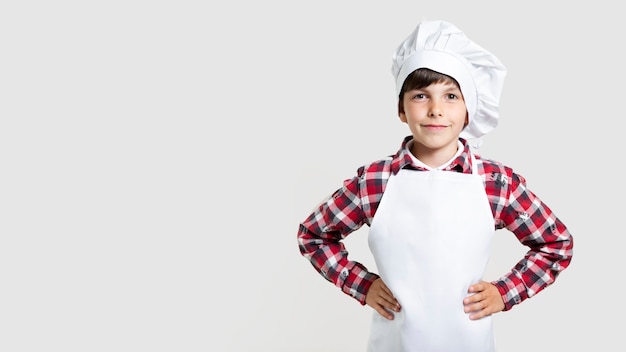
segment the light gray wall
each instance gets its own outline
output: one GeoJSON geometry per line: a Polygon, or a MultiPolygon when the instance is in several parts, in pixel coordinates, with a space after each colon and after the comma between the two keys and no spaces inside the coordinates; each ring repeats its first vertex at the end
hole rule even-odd
{"type": "MultiPolygon", "coordinates": [[[[496,54],[509,70],[501,103],[501,125],[486,137],[480,153],[507,163],[528,179],[528,184],[569,226],[576,240],[573,263],[551,288],[512,310],[495,316],[500,351],[614,349],[623,344],[616,320],[626,313],[619,299],[624,232],[620,222],[623,197],[621,155],[624,67],[621,17],[615,2],[478,2],[249,1],[240,2],[154,1],[101,1],[13,2],[0,8],[0,351],[286,351],[364,351],[371,312],[322,279],[298,253],[295,230],[311,209],[363,163],[394,153],[409,130],[397,119],[390,67],[392,50],[423,19],[443,19],[454,23],[475,41],[496,54]]],[[[498,232],[489,273],[497,276],[520,258],[523,250],[507,232],[498,232]]],[[[373,266],[367,249],[365,229],[346,239],[352,257],[373,266]]]]}

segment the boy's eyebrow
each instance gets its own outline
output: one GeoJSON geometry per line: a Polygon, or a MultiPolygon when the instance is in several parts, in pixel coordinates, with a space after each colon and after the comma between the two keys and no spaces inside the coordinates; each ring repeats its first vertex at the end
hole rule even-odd
{"type": "MultiPolygon", "coordinates": [[[[444,84],[447,86],[445,90],[446,91],[452,91],[461,92],[461,88],[451,83],[449,84],[444,84]]],[[[426,91],[430,85],[420,88],[415,88],[407,90],[407,92],[420,91],[426,91]]],[[[431,84],[432,85],[435,83],[431,84]]]]}

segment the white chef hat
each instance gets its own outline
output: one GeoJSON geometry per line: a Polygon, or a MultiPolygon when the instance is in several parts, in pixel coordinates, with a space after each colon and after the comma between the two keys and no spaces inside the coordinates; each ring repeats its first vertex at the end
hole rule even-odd
{"type": "Polygon", "coordinates": [[[499,101],[506,73],[506,69],[496,57],[466,37],[466,35],[455,26],[445,21],[423,21],[415,29],[401,44],[393,55],[392,73],[395,79],[397,96],[399,95],[405,79],[415,70],[419,68],[426,68],[453,77],[459,83],[468,111],[469,123],[461,133],[461,137],[468,139],[478,138],[489,132],[497,126],[499,115],[499,101]]]}

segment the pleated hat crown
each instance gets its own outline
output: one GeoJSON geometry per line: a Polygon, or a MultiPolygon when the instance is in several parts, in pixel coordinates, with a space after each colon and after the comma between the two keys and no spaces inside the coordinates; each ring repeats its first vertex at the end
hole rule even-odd
{"type": "Polygon", "coordinates": [[[395,81],[397,97],[399,95],[404,81],[415,69],[426,68],[453,77],[459,83],[468,111],[469,122],[462,132],[461,137],[467,139],[479,138],[492,130],[497,126],[499,117],[499,102],[506,73],[506,69],[497,57],[472,41],[460,30],[452,24],[445,21],[423,21],[415,29],[398,47],[393,55],[392,72],[395,81]]]}

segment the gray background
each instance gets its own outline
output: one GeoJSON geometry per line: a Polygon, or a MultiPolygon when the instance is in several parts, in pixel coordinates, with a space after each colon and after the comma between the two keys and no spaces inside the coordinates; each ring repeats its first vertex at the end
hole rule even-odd
{"type": "MultiPolygon", "coordinates": [[[[232,2],[126,0],[122,1],[39,1],[3,2],[0,14],[0,351],[364,351],[372,310],[362,306],[322,279],[297,251],[296,228],[318,202],[336,188],[362,164],[394,152],[409,129],[397,119],[390,67],[392,52],[421,19],[443,19],[454,23],[475,41],[496,54],[509,70],[501,100],[501,125],[485,138],[480,153],[508,164],[528,179],[528,185],[563,219],[575,237],[575,255],[571,265],[552,287],[495,319],[499,351],[599,350],[623,351],[622,259],[625,232],[618,222],[624,210],[621,150],[624,62],[621,17],[615,2],[392,1],[232,2]]],[[[487,278],[499,276],[521,257],[524,250],[507,231],[498,232],[487,278]]],[[[373,267],[363,228],[345,240],[353,258],[373,267]]]]}

